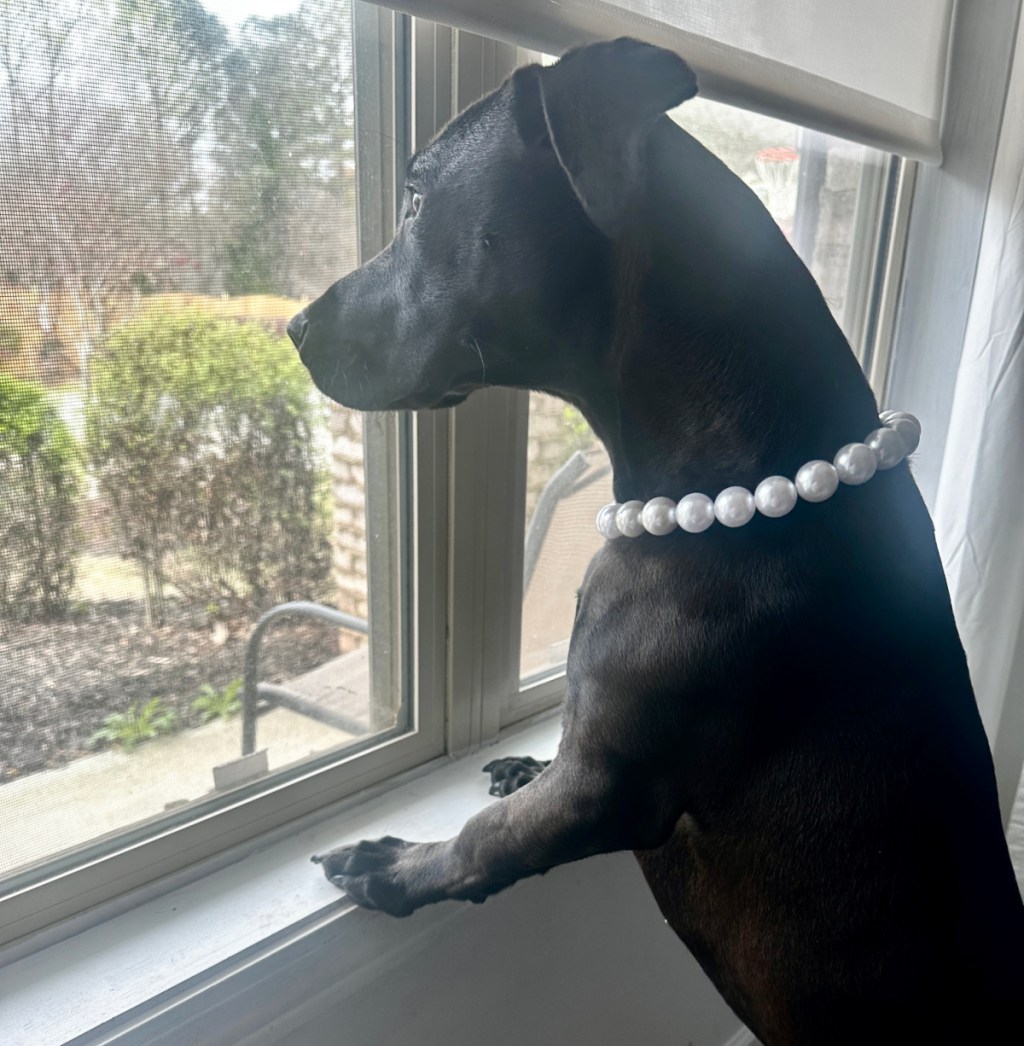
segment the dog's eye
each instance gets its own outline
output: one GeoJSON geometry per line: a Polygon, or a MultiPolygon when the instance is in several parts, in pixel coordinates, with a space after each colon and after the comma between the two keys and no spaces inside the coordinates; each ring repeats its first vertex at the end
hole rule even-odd
{"type": "Polygon", "coordinates": [[[419,213],[422,203],[423,197],[421,193],[414,191],[413,190],[410,201],[410,210],[411,216],[415,217],[419,213]]]}

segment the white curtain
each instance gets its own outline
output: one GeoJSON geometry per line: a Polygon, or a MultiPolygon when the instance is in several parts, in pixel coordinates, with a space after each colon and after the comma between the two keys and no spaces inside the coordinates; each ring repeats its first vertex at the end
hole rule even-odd
{"type": "Polygon", "coordinates": [[[559,54],[571,45],[628,34],[678,51],[698,73],[702,95],[917,159],[936,163],[940,158],[940,133],[954,0],[563,0],[378,0],[387,6],[532,49],[559,54]]]}
{"type": "Polygon", "coordinates": [[[982,716],[994,752],[1005,814],[1020,779],[1024,736],[1024,18],[1017,29],[1017,42],[988,204],[965,341],[956,380],[954,400],[934,513],[937,535],[982,716]]]}

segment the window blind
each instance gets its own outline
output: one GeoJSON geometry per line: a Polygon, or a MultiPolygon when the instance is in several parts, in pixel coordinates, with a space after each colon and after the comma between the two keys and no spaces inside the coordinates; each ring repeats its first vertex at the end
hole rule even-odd
{"type": "Polygon", "coordinates": [[[697,70],[703,95],[934,164],[941,160],[941,121],[954,0],[620,0],[382,0],[388,6],[535,50],[558,54],[573,45],[628,34],[677,51],[697,70]]]}

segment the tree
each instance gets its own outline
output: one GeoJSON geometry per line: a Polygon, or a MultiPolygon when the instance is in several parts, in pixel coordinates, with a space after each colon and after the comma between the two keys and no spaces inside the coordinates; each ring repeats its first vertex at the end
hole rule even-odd
{"type": "Polygon", "coordinates": [[[200,166],[212,116],[219,102],[223,61],[227,46],[227,33],[222,23],[197,0],[117,0],[115,24],[119,42],[124,46],[127,70],[146,104],[138,106],[139,135],[164,176],[153,186],[164,260],[163,281],[175,287],[195,283],[202,290],[211,282],[213,261],[201,204],[206,190],[200,166]]]}
{"type": "Polygon", "coordinates": [[[225,289],[234,293],[274,292],[301,298],[312,296],[355,264],[354,111],[350,0],[306,0],[295,14],[268,20],[248,19],[224,63],[224,97],[216,121],[219,176],[214,194],[226,233],[223,249],[225,289]]]}
{"type": "Polygon", "coordinates": [[[5,199],[0,211],[0,236],[4,245],[3,274],[7,282],[69,295],[77,311],[83,361],[105,332],[113,309],[131,288],[167,282],[183,252],[185,220],[195,220],[201,191],[197,155],[219,92],[219,57],[225,41],[224,28],[194,0],[118,0],[114,5],[87,0],[0,0],[0,179],[5,199]]]}

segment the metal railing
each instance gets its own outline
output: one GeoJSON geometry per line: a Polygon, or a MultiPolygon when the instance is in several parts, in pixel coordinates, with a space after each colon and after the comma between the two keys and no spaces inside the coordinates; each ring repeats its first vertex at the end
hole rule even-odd
{"type": "Polygon", "coordinates": [[[341,713],[330,710],[281,685],[258,682],[260,649],[263,637],[269,626],[280,617],[288,615],[312,617],[366,636],[369,630],[367,620],[315,603],[298,601],[281,604],[268,611],[259,618],[247,642],[244,659],[242,742],[242,756],[249,756],[255,751],[257,714],[261,700],[275,707],[283,707],[355,735],[365,734],[369,728],[366,723],[341,713]]]}

